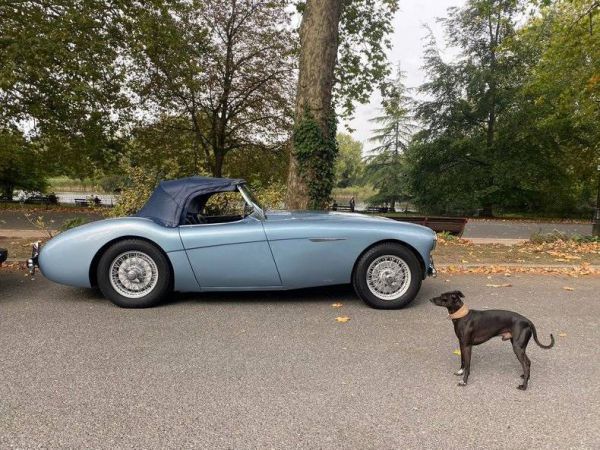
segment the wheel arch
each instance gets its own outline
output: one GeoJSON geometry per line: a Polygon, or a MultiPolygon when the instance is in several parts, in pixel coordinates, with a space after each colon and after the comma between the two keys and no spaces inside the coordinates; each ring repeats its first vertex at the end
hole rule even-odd
{"type": "Polygon", "coordinates": [[[385,239],[373,243],[366,248],[359,254],[354,263],[351,275],[351,280],[354,280],[354,277],[358,263],[364,254],[373,248],[380,245],[388,243],[401,245],[411,251],[416,257],[422,271],[422,279],[425,279],[427,275],[427,272],[423,258],[417,250],[412,246],[404,241],[397,239],[385,239]]]}
{"type": "Polygon", "coordinates": [[[103,245],[95,254],[90,265],[89,274],[90,285],[93,287],[97,287],[97,270],[99,262],[104,253],[113,245],[119,242],[132,239],[144,241],[156,247],[165,257],[168,263],[170,274],[170,279],[171,285],[173,285],[174,279],[174,271],[170,259],[165,251],[155,242],[150,239],[141,236],[133,235],[126,235],[111,240],[103,245]]]}

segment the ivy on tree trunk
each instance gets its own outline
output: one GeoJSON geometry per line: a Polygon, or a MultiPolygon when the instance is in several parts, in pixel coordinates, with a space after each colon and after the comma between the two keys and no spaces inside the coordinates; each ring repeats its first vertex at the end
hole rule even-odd
{"type": "Polygon", "coordinates": [[[335,118],[332,103],[332,95],[339,36],[339,24],[342,12],[342,0],[308,0],[305,6],[300,32],[300,45],[299,76],[296,101],[295,128],[288,181],[287,206],[290,209],[324,208],[330,197],[334,176],[333,165],[337,151],[335,140],[335,118]]]}

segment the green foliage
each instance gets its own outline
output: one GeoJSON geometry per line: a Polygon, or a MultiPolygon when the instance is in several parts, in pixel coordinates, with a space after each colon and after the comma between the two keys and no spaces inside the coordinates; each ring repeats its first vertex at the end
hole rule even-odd
{"type": "MultiPolygon", "coordinates": [[[[237,152],[261,150],[279,150],[281,155],[291,127],[291,118],[294,41],[288,21],[290,17],[285,0],[233,1],[212,0],[208,1],[193,0],[172,2],[161,1],[150,7],[146,4],[139,5],[131,15],[135,25],[132,31],[130,55],[134,62],[131,87],[140,99],[139,107],[156,111],[163,117],[174,117],[178,122],[179,133],[187,136],[195,166],[201,165],[215,176],[222,176],[226,169],[224,165],[229,154],[237,152]]],[[[149,122],[155,122],[159,118],[151,116],[149,122]]]]}
{"type": "Polygon", "coordinates": [[[282,182],[275,182],[265,183],[255,182],[251,184],[252,191],[264,209],[281,209],[283,208],[286,192],[286,185],[282,182]]]}
{"type": "Polygon", "coordinates": [[[12,199],[14,189],[21,189],[25,191],[43,191],[46,186],[46,176],[45,167],[40,162],[36,145],[27,142],[19,131],[11,129],[4,129],[0,128],[0,196],[12,199]]]}
{"type": "Polygon", "coordinates": [[[320,209],[327,206],[331,198],[331,193],[335,180],[334,164],[338,151],[336,136],[336,120],[333,112],[329,115],[327,128],[323,130],[307,110],[302,120],[294,126],[293,139],[295,156],[299,163],[300,173],[307,185],[310,200],[309,209],[320,209]]]}
{"type": "Polygon", "coordinates": [[[70,219],[68,219],[60,226],[59,230],[62,232],[85,224],[89,222],[88,218],[80,216],[79,217],[75,217],[70,219]]]}
{"type": "Polygon", "coordinates": [[[410,197],[407,179],[406,159],[403,153],[407,150],[414,128],[413,121],[410,110],[411,100],[403,83],[403,73],[398,69],[396,77],[385,81],[383,91],[383,114],[370,120],[377,125],[373,137],[369,140],[378,144],[371,152],[367,159],[365,177],[379,192],[368,199],[369,203],[377,205],[382,204],[389,204],[393,209],[398,201],[408,200],[410,197]]]}
{"type": "Polygon", "coordinates": [[[351,135],[344,133],[338,133],[336,137],[339,151],[335,163],[335,186],[338,188],[345,188],[360,184],[365,167],[362,157],[362,149],[363,147],[361,143],[353,139],[351,135]]]}
{"type": "Polygon", "coordinates": [[[19,126],[28,131],[28,139],[37,141],[40,158],[44,157],[48,171],[73,174],[81,177],[92,174],[98,168],[106,167],[119,151],[118,141],[115,136],[121,111],[127,102],[121,91],[125,69],[118,50],[124,37],[120,0],[58,0],[50,2],[26,1],[0,3],[0,127],[19,126]]]}
{"type": "MultiPolygon", "coordinates": [[[[519,29],[515,21],[523,11],[521,1],[469,0],[463,8],[452,8],[444,22],[447,32],[447,44],[459,50],[459,57],[452,63],[445,62],[439,53],[435,41],[431,40],[426,50],[425,68],[431,77],[420,89],[428,98],[417,107],[418,117],[425,126],[416,136],[406,153],[408,173],[415,203],[424,211],[439,213],[510,211],[532,211],[545,214],[583,213],[591,206],[594,189],[594,170],[599,152],[600,133],[595,73],[599,73],[599,39],[595,30],[590,31],[585,12],[590,2],[555,2],[534,15],[519,29]]],[[[597,8],[589,11],[595,18],[598,14],[597,8]]]]}
{"type": "Polygon", "coordinates": [[[114,217],[133,215],[143,206],[150,196],[161,178],[154,173],[148,172],[145,168],[129,165],[127,168],[128,177],[127,182],[122,188],[118,203],[110,211],[110,215],[114,217]]]}
{"type": "Polygon", "coordinates": [[[350,116],[354,113],[355,103],[367,103],[374,89],[381,84],[390,73],[386,52],[391,49],[391,43],[388,36],[393,32],[393,17],[398,8],[398,0],[352,0],[344,2],[340,24],[339,38],[338,59],[335,72],[337,82],[334,91],[334,104],[341,106],[343,116],[350,116]]]}

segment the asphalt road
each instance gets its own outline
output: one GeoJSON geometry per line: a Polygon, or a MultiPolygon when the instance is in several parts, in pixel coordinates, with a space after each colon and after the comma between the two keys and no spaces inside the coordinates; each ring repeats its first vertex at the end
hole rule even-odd
{"type": "Polygon", "coordinates": [[[364,306],[347,287],[285,293],[175,296],[170,304],[147,310],[121,310],[99,296],[97,291],[74,289],[0,270],[0,448],[62,447],[129,448],[351,448],[600,448],[600,278],[518,277],[455,276],[426,281],[418,298],[404,311],[377,311],[364,306]],[[503,308],[516,310],[534,320],[543,343],[553,331],[558,343],[554,349],[544,351],[531,342],[532,377],[529,391],[518,391],[520,367],[508,343],[495,339],[475,349],[469,386],[461,388],[452,372],[458,368],[457,343],[445,312],[427,301],[431,296],[448,289],[462,289],[471,308],[503,308]],[[509,281],[514,287],[494,288],[485,286],[509,281]],[[350,322],[336,323],[335,316],[348,315],[350,322]],[[332,308],[332,302],[343,302],[343,308],[332,308]]]}
{"type": "Polygon", "coordinates": [[[543,222],[523,222],[507,220],[470,220],[467,224],[462,237],[467,238],[488,238],[521,239],[529,239],[533,233],[550,233],[557,231],[571,235],[592,235],[592,224],[571,223],[543,222]]]}

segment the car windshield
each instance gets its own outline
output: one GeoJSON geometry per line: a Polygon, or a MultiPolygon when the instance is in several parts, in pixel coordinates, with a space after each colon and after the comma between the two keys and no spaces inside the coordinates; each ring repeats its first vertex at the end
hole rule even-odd
{"type": "Polygon", "coordinates": [[[251,191],[246,184],[242,184],[244,185],[239,185],[238,188],[243,194],[246,198],[247,198],[259,208],[264,211],[263,207],[262,206],[258,200],[251,191]]]}

